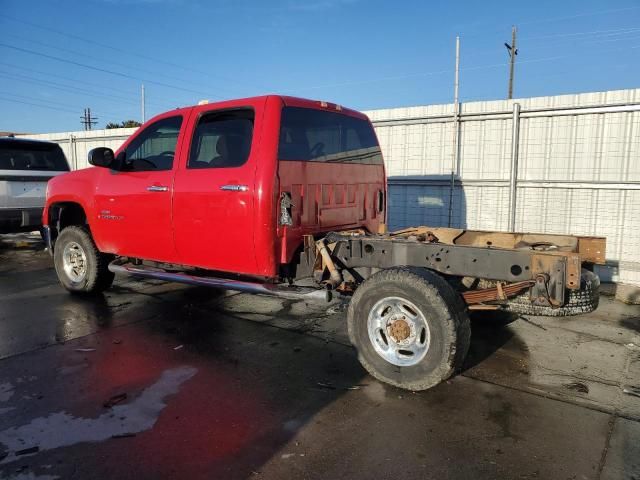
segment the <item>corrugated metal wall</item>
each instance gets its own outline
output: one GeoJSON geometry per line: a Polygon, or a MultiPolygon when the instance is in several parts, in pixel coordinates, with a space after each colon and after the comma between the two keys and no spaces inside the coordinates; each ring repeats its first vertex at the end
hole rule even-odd
{"type": "MultiPolygon", "coordinates": [[[[607,236],[609,267],[598,272],[606,279],[640,285],[640,89],[629,90],[462,104],[459,126],[459,155],[455,171],[452,226],[491,230],[507,230],[509,218],[509,183],[512,153],[513,103],[521,104],[519,130],[519,155],[515,230],[607,236]]],[[[374,123],[385,155],[389,183],[389,221],[391,229],[422,224],[437,226],[447,226],[454,140],[453,104],[366,111],[374,123]]]]}
{"type": "MultiPolygon", "coordinates": [[[[515,230],[607,236],[609,267],[598,272],[606,279],[640,285],[640,89],[498,101],[466,103],[462,105],[459,122],[453,123],[453,105],[436,105],[366,111],[374,123],[384,153],[389,181],[389,222],[391,229],[412,225],[444,226],[448,225],[452,164],[455,170],[452,200],[452,226],[491,230],[508,230],[510,217],[509,192],[512,155],[513,103],[520,104],[515,230]],[[458,154],[454,156],[454,133],[457,126],[459,134],[458,154]]],[[[109,146],[115,150],[136,128],[38,135],[32,137],[58,141],[76,168],[86,168],[86,152],[95,146],[109,146]]]]}

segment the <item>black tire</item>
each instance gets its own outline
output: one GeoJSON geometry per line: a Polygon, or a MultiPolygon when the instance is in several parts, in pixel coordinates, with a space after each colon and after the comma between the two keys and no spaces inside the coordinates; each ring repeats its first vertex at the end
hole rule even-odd
{"type": "Polygon", "coordinates": [[[114,257],[108,254],[101,253],[97,248],[89,232],[85,227],[77,226],[70,226],[63,229],[56,240],[54,251],[54,264],[58,278],[63,287],[72,293],[96,293],[101,292],[109,288],[113,282],[114,274],[108,270],[108,266],[114,257]],[[84,274],[74,276],[66,271],[64,255],[66,246],[73,246],[77,251],[81,251],[84,255],[84,274]]]}
{"type": "Polygon", "coordinates": [[[347,318],[350,341],[357,349],[359,361],[371,375],[381,381],[401,388],[415,391],[428,389],[448,378],[461,368],[469,348],[470,338],[470,323],[465,304],[459,294],[440,276],[426,269],[407,267],[398,267],[380,271],[368,278],[356,291],[349,305],[347,318]],[[385,299],[397,297],[408,300],[416,307],[423,316],[428,327],[429,343],[425,354],[417,363],[407,366],[399,366],[390,362],[377,352],[369,333],[368,323],[370,314],[374,315],[372,308],[385,299]]]}
{"type": "Polygon", "coordinates": [[[529,294],[527,293],[511,299],[504,309],[511,312],[526,315],[559,317],[566,316],[578,315],[591,312],[597,309],[600,297],[599,293],[600,281],[599,277],[593,272],[583,269],[581,275],[581,282],[580,289],[576,290],[571,290],[567,289],[565,293],[566,303],[562,307],[556,308],[545,306],[538,306],[530,304],[529,294]]]}

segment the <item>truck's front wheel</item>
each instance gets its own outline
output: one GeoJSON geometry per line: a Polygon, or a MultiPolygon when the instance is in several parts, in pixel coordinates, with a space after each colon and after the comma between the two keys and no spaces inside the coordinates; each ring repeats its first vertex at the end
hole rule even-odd
{"type": "Polygon", "coordinates": [[[102,291],[110,287],[114,278],[114,274],[108,270],[108,265],[114,256],[102,253],[98,250],[90,234],[86,228],[78,226],[71,226],[63,229],[55,242],[54,255],[54,262],[57,275],[61,284],[69,291],[73,293],[94,293],[102,291]]]}
{"type": "Polygon", "coordinates": [[[469,347],[470,335],[470,325],[464,304],[458,293],[440,276],[428,270],[417,268],[402,267],[380,271],[369,278],[357,289],[348,309],[348,329],[351,342],[357,349],[360,362],[371,375],[384,382],[410,390],[425,390],[448,378],[461,367],[469,347]]]}

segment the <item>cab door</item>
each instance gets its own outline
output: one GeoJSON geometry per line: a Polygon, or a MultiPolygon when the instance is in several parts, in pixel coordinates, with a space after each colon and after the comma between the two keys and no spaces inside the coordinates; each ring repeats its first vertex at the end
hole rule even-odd
{"type": "Polygon", "coordinates": [[[202,107],[191,115],[189,149],[185,152],[186,160],[176,174],[174,190],[174,231],[176,248],[181,264],[214,270],[248,274],[257,274],[257,268],[254,247],[254,203],[256,199],[255,183],[257,155],[253,146],[257,142],[254,130],[256,115],[255,108],[224,105],[215,109],[202,107]]]}
{"type": "Polygon", "coordinates": [[[151,123],[133,137],[121,150],[119,158],[125,157],[118,171],[103,169],[95,196],[97,217],[92,224],[100,250],[121,255],[159,261],[176,262],[172,226],[172,202],[174,171],[174,166],[180,156],[180,139],[183,116],[172,114],[151,123]]]}

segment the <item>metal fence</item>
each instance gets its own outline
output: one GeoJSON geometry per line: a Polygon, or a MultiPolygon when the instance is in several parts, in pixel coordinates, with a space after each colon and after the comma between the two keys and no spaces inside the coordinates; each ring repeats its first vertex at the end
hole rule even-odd
{"type": "Polygon", "coordinates": [[[456,121],[453,117],[453,105],[443,105],[367,111],[374,124],[384,152],[389,180],[389,221],[391,229],[420,224],[491,230],[508,230],[606,236],[608,267],[598,271],[605,279],[640,285],[640,89],[607,92],[464,104],[456,121]],[[455,174],[452,188],[451,170],[455,174]]]}
{"type": "MultiPolygon", "coordinates": [[[[389,222],[391,229],[414,225],[448,226],[489,230],[507,230],[606,236],[608,241],[607,266],[598,271],[604,279],[640,285],[640,89],[462,104],[455,120],[453,104],[366,111],[374,123],[385,157],[389,187],[389,222]]],[[[53,140],[61,144],[74,168],[86,168],[86,152],[97,146],[106,146],[116,149],[136,128],[37,135],[32,137],[53,140]]]]}

